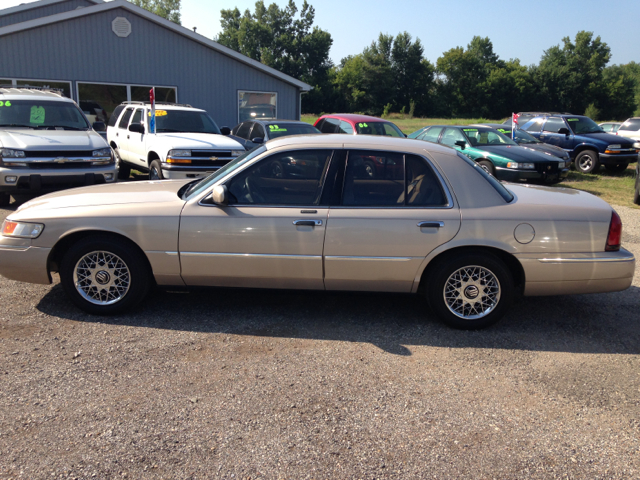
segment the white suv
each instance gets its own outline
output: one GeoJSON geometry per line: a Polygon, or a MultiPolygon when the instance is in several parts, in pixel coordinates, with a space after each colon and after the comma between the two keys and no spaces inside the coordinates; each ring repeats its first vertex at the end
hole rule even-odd
{"type": "Polygon", "coordinates": [[[630,138],[637,142],[640,141],[640,117],[632,117],[623,122],[620,126],[616,134],[625,137],[630,138]]]}
{"type": "Polygon", "coordinates": [[[115,182],[117,175],[117,167],[113,153],[105,141],[92,127],[75,102],[55,90],[31,88],[0,88],[0,207],[10,203],[10,195],[21,194],[37,194],[77,186],[115,182]]]}
{"type": "MultiPolygon", "coordinates": [[[[197,178],[213,172],[245,151],[244,147],[236,141],[222,134],[219,128],[206,111],[187,105],[156,103],[156,134],[149,134],[150,104],[141,102],[126,102],[117,107],[110,118],[107,130],[107,140],[120,160],[120,179],[128,178],[131,168],[149,173],[149,179],[172,179],[197,178]]],[[[229,128],[223,128],[225,135],[229,133],[229,128]]]]}

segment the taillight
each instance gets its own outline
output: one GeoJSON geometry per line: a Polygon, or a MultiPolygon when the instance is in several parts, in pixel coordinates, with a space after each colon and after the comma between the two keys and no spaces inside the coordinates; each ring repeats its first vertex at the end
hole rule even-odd
{"type": "Polygon", "coordinates": [[[611,219],[605,251],[618,251],[620,248],[622,232],[622,224],[621,220],[619,216],[615,210],[613,210],[611,219]]]}

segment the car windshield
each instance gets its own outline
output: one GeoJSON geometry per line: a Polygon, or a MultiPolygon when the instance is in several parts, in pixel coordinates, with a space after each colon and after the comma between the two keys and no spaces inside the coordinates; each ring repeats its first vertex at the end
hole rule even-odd
{"type": "Polygon", "coordinates": [[[182,197],[186,200],[198,195],[212,186],[218,178],[240,167],[262,153],[266,151],[266,146],[259,146],[244,153],[203,179],[189,187],[182,197]]]}
{"type": "Polygon", "coordinates": [[[206,112],[190,110],[168,110],[156,109],[156,133],[174,132],[195,133],[220,134],[220,130],[212,118],[206,112]]]}
{"type": "MultiPolygon", "coordinates": [[[[534,137],[525,131],[517,128],[514,132],[517,143],[522,144],[529,144],[542,143],[534,137]]],[[[510,133],[506,135],[510,136],[510,133]]]]}
{"type": "Polygon", "coordinates": [[[484,146],[493,145],[501,146],[508,145],[517,145],[514,141],[501,133],[495,130],[487,128],[486,129],[472,128],[461,128],[463,132],[468,139],[471,146],[476,146],[480,147],[484,146]]]}
{"type": "Polygon", "coordinates": [[[604,132],[601,127],[597,125],[594,121],[587,117],[565,117],[565,119],[569,125],[572,130],[574,134],[602,133],[604,132]]]}
{"type": "Polygon", "coordinates": [[[397,126],[390,122],[379,122],[375,121],[373,122],[360,122],[356,123],[356,128],[357,134],[366,135],[376,135],[398,137],[404,138],[404,135],[397,126]]]}
{"type": "Polygon", "coordinates": [[[321,133],[318,129],[311,125],[306,124],[285,124],[280,123],[274,124],[267,125],[268,132],[271,139],[289,135],[316,134],[321,133]]]}
{"type": "Polygon", "coordinates": [[[6,100],[0,101],[0,127],[16,127],[37,129],[89,130],[91,127],[76,104],[66,101],[62,101],[34,99],[35,100],[6,100]]]}

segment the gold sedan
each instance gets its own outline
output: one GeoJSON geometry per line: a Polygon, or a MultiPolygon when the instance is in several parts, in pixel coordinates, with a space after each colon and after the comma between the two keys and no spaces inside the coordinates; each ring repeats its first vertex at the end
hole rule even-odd
{"type": "Polygon", "coordinates": [[[415,293],[425,296],[434,312],[449,325],[460,328],[482,328],[498,321],[516,295],[551,295],[618,291],[630,287],[635,267],[635,257],[620,246],[622,224],[617,214],[607,203],[587,193],[576,190],[501,183],[451,148],[419,141],[384,137],[327,135],[287,137],[273,140],[244,154],[206,178],[188,183],[176,180],[137,182],[81,188],[43,196],[24,204],[4,221],[0,244],[0,274],[12,279],[35,283],[51,283],[51,272],[59,272],[63,288],[77,307],[94,314],[112,314],[126,310],[143,299],[153,283],[162,286],[206,286],[397,292],[415,293]]]}

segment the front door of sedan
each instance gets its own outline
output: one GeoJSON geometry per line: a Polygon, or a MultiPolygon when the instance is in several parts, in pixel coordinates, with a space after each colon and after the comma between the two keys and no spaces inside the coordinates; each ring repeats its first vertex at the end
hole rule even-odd
{"type": "Polygon", "coordinates": [[[272,154],[249,166],[225,182],[230,204],[223,206],[204,201],[187,203],[181,216],[179,251],[183,280],[189,285],[324,289],[322,256],[328,208],[320,202],[325,177],[333,152],[329,149],[307,149],[272,154]]]}
{"type": "Polygon", "coordinates": [[[346,166],[340,205],[332,206],[329,213],[324,251],[325,265],[325,286],[327,290],[358,290],[410,292],[421,265],[430,252],[456,235],[460,227],[460,213],[436,171],[424,157],[394,152],[362,150],[349,152],[346,166]],[[372,161],[376,166],[375,175],[369,175],[366,167],[372,161]]]}

